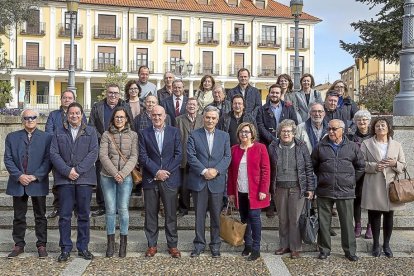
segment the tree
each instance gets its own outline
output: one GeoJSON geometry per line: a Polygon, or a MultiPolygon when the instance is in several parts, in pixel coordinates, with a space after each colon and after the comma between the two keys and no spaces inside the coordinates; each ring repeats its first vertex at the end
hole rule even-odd
{"type": "Polygon", "coordinates": [[[378,79],[370,82],[364,89],[360,91],[358,104],[364,106],[373,113],[388,114],[392,113],[393,109],[393,101],[395,97],[399,91],[399,79],[395,78],[396,79],[389,80],[384,83],[384,81],[378,79]]]}
{"type": "Polygon", "coordinates": [[[124,72],[122,72],[121,68],[118,66],[110,66],[107,70],[107,75],[104,81],[102,94],[98,96],[98,100],[101,100],[106,97],[106,89],[109,84],[113,84],[113,83],[117,84],[120,88],[120,95],[122,99],[124,95],[124,87],[127,81],[127,78],[128,74],[124,72]]]}
{"type": "Polygon", "coordinates": [[[351,25],[355,30],[360,32],[360,36],[361,42],[355,43],[347,43],[341,40],[340,41],[341,48],[348,52],[355,58],[374,58],[380,60],[386,60],[390,62],[394,62],[399,60],[399,56],[398,54],[402,47],[402,37],[403,19],[404,9],[403,11],[404,0],[354,0],[359,2],[371,5],[371,8],[383,5],[377,16],[377,20],[364,20],[351,23],[351,25]]]}

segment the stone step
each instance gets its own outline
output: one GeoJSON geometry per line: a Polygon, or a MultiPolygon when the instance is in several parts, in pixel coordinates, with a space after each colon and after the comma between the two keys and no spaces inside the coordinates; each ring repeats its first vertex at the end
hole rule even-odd
{"type": "MultiPolygon", "coordinates": [[[[414,253],[414,233],[411,231],[405,231],[397,230],[393,232],[391,243],[391,247],[394,253],[400,252],[409,253],[414,253]]],[[[130,230],[128,236],[128,252],[135,252],[144,254],[147,247],[147,242],[143,230],[130,230]]],[[[279,248],[279,244],[278,231],[272,230],[262,230],[261,252],[273,252],[279,248]]],[[[93,253],[99,253],[104,254],[106,249],[106,231],[102,231],[92,230],[89,246],[89,250],[93,253]]],[[[178,237],[179,240],[178,247],[181,251],[190,252],[193,248],[193,241],[195,234],[193,230],[178,230],[178,237]]],[[[9,252],[13,247],[13,243],[11,230],[0,229],[0,252],[9,252]]],[[[50,252],[60,252],[59,243],[59,232],[56,228],[55,230],[48,230],[48,237],[47,250],[50,252]]],[[[34,230],[26,230],[26,243],[25,252],[36,252],[35,242],[36,240],[34,230]]],[[[369,253],[372,249],[372,240],[366,240],[358,237],[357,242],[357,252],[362,253],[369,253]]],[[[344,255],[341,245],[341,238],[339,233],[337,237],[332,237],[332,254],[344,255]]],[[[159,234],[158,252],[166,253],[167,247],[165,234],[162,229],[159,234]]],[[[223,241],[221,248],[221,252],[241,252],[244,246],[234,247],[223,241]]],[[[314,252],[317,257],[316,246],[312,245],[303,245],[303,251],[308,252],[314,252]]],[[[72,231],[72,240],[74,244],[74,250],[76,250],[76,231],[72,231]]],[[[119,234],[117,231],[116,238],[117,248],[119,245],[119,234]]],[[[207,243],[209,243],[209,232],[206,230],[206,235],[207,243]]],[[[207,246],[205,255],[209,255],[207,246]]]]}
{"type": "MultiPolygon", "coordinates": [[[[405,230],[414,229],[414,217],[398,216],[394,216],[394,229],[405,230]]],[[[142,214],[143,210],[130,210],[130,229],[143,229],[145,218],[142,214]]],[[[195,216],[194,211],[190,211],[188,215],[177,219],[178,228],[188,230],[195,229],[195,216]]],[[[11,229],[13,224],[13,211],[11,210],[1,211],[0,222],[0,228],[7,229],[11,229]]],[[[262,229],[278,229],[279,222],[277,216],[274,218],[267,218],[264,212],[261,214],[262,229]]],[[[105,229],[105,216],[98,217],[91,217],[90,224],[91,229],[105,229]]],[[[33,211],[28,210],[26,221],[27,222],[27,226],[33,228],[35,224],[34,220],[33,211]]],[[[58,217],[48,220],[48,229],[54,229],[58,228],[58,217]]],[[[333,217],[332,222],[332,226],[337,230],[340,226],[338,217],[333,217]]],[[[365,230],[367,222],[367,215],[363,212],[362,219],[362,225],[365,230]]],[[[159,226],[164,228],[164,218],[159,215],[159,226]]],[[[78,221],[73,215],[72,220],[72,225],[75,229],[78,221]]],[[[210,223],[209,217],[206,220],[206,227],[209,227],[210,223]]],[[[239,214],[235,212],[234,216],[239,220],[239,214]]]]}

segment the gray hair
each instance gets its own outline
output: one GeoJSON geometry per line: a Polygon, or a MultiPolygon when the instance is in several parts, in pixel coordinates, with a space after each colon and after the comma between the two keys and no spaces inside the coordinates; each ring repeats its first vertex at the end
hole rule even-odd
{"type": "Polygon", "coordinates": [[[35,116],[39,117],[39,112],[36,110],[31,108],[27,108],[23,110],[20,115],[22,121],[23,121],[24,113],[27,111],[31,111],[35,113],[35,116]]]}
{"type": "Polygon", "coordinates": [[[297,130],[296,124],[293,120],[289,119],[285,119],[281,122],[280,122],[277,128],[277,135],[279,138],[282,129],[286,127],[291,127],[292,129],[293,135],[296,135],[296,128],[297,130]]]}
{"type": "Polygon", "coordinates": [[[365,117],[366,118],[370,121],[371,121],[371,113],[369,111],[365,110],[361,110],[357,111],[354,115],[354,118],[353,119],[356,124],[357,120],[365,117]]]}
{"type": "Polygon", "coordinates": [[[225,89],[222,85],[218,84],[217,84],[213,87],[213,91],[214,91],[219,88],[220,88],[223,93],[225,93],[225,89]]]}
{"type": "Polygon", "coordinates": [[[345,132],[345,124],[343,120],[339,119],[333,119],[328,122],[332,122],[334,121],[339,123],[339,127],[343,129],[345,132]]]}
{"type": "Polygon", "coordinates": [[[308,113],[311,114],[311,111],[314,106],[319,105],[323,108],[321,109],[324,109],[324,107],[323,103],[317,102],[312,102],[311,104],[310,102],[308,113]]]}
{"type": "Polygon", "coordinates": [[[172,71],[168,71],[164,73],[163,78],[164,80],[166,78],[167,74],[172,74],[174,77],[175,79],[175,75],[172,71]]]}
{"type": "Polygon", "coordinates": [[[183,84],[184,87],[184,83],[182,79],[175,79],[172,84],[173,85],[179,82],[183,84]]]}
{"type": "Polygon", "coordinates": [[[203,118],[207,112],[216,112],[218,117],[220,116],[220,112],[218,108],[214,106],[206,106],[203,111],[203,118]]]}

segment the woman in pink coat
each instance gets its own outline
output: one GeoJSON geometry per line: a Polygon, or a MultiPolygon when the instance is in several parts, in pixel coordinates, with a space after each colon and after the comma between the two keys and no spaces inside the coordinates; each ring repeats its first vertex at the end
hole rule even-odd
{"type": "Polygon", "coordinates": [[[247,224],[246,232],[244,238],[246,244],[241,256],[249,256],[246,260],[253,261],[260,257],[261,225],[260,213],[262,208],[268,207],[270,203],[269,189],[270,181],[270,166],[268,153],[266,147],[262,144],[255,141],[257,137],[257,132],[253,124],[245,122],[239,125],[237,130],[237,134],[240,144],[235,145],[231,148],[232,154],[232,159],[228,171],[228,183],[227,192],[229,196],[229,201],[234,202],[239,209],[241,221],[247,224]]]}

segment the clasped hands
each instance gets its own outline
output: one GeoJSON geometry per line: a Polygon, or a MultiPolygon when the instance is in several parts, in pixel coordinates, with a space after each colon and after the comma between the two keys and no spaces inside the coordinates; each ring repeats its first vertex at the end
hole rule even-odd
{"type": "Polygon", "coordinates": [[[215,178],[218,174],[218,170],[214,168],[207,168],[207,171],[203,174],[205,175],[203,175],[206,180],[211,180],[215,178]]]}
{"type": "Polygon", "coordinates": [[[33,175],[22,174],[18,179],[21,184],[25,186],[29,185],[32,182],[36,180],[36,177],[33,175]]]}
{"type": "Polygon", "coordinates": [[[387,159],[383,159],[377,163],[376,170],[378,172],[382,172],[385,168],[390,167],[396,167],[397,163],[397,161],[395,159],[391,158],[385,158],[387,159]]]}
{"type": "Polygon", "coordinates": [[[156,180],[161,181],[165,181],[170,177],[171,173],[169,171],[163,170],[158,170],[154,178],[156,180]]]}
{"type": "Polygon", "coordinates": [[[75,168],[72,168],[70,172],[68,177],[69,177],[70,180],[74,181],[78,179],[80,175],[76,172],[75,168]]]}

